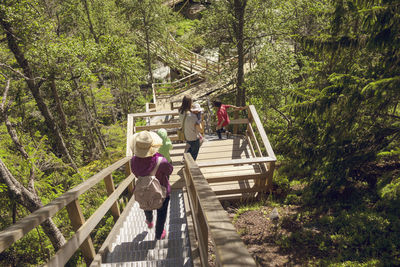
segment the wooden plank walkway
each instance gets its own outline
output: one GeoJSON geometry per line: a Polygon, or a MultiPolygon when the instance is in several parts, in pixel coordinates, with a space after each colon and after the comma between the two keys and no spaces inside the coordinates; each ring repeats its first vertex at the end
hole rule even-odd
{"type": "MultiPolygon", "coordinates": [[[[252,179],[261,177],[266,175],[259,164],[233,164],[235,160],[242,159],[253,159],[248,143],[242,136],[234,136],[228,139],[224,136],[223,140],[219,140],[215,135],[206,135],[207,139],[200,148],[199,154],[196,161],[199,165],[204,176],[217,196],[223,194],[225,195],[219,199],[246,198],[252,196],[249,193],[255,192],[254,183],[252,179]],[[232,165],[221,166],[201,167],[203,165],[214,164],[225,161],[232,162],[232,165]],[[244,193],[238,193],[239,189],[244,193]]],[[[175,169],[170,177],[170,183],[173,188],[182,188],[185,184],[183,174],[183,154],[186,143],[181,144],[174,144],[171,153],[171,158],[175,169]]]]}

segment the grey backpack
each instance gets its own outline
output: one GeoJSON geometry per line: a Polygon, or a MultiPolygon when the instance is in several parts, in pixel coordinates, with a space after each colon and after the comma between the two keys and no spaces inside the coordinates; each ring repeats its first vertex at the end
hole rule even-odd
{"type": "Polygon", "coordinates": [[[134,192],[135,199],[139,204],[140,208],[144,210],[152,210],[161,208],[164,201],[166,197],[166,188],[160,184],[159,180],[155,176],[159,166],[163,158],[164,157],[158,157],[156,166],[149,175],[145,176],[138,176],[134,192]]]}

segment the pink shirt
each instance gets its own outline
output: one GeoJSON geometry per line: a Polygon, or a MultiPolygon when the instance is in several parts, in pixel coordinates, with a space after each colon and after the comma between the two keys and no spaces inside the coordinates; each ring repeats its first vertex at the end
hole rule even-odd
{"type": "Polygon", "coordinates": [[[218,121],[218,125],[221,125],[221,127],[223,127],[229,124],[230,122],[229,117],[227,111],[227,109],[231,107],[231,105],[226,105],[222,104],[220,108],[218,109],[217,114],[218,121]],[[224,120],[223,124],[220,123],[224,120]]]}

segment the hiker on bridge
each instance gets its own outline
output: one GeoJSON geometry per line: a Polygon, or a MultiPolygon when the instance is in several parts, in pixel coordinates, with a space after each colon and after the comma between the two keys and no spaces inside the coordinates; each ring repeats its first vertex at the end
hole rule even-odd
{"type": "MultiPolygon", "coordinates": [[[[161,207],[157,209],[156,231],[155,236],[158,240],[166,238],[166,233],[164,226],[166,220],[170,196],[171,187],[169,181],[169,176],[173,172],[173,167],[158,151],[164,142],[162,140],[155,132],[143,131],[136,134],[132,137],[130,146],[134,155],[131,160],[131,169],[133,174],[140,179],[139,177],[152,175],[153,170],[156,168],[155,176],[161,185],[166,188],[166,197],[161,207]]],[[[146,221],[145,221],[149,229],[154,226],[153,219],[153,210],[144,210],[146,221]]]]}
{"type": "Polygon", "coordinates": [[[192,104],[192,98],[189,96],[184,96],[182,100],[182,104],[178,111],[179,111],[179,118],[181,122],[186,142],[189,146],[187,153],[190,153],[193,159],[196,160],[197,158],[200,146],[200,132],[202,132],[202,127],[201,123],[198,119],[197,115],[191,112],[192,104]]]}
{"type": "Polygon", "coordinates": [[[221,100],[217,99],[213,101],[213,105],[217,110],[217,117],[218,121],[217,123],[216,132],[218,136],[219,139],[222,139],[222,133],[225,132],[227,133],[227,139],[229,136],[230,132],[226,129],[223,127],[227,127],[229,125],[230,121],[227,111],[228,108],[232,108],[236,110],[243,110],[247,108],[246,106],[242,107],[237,107],[233,105],[226,105],[222,104],[221,100]]]}

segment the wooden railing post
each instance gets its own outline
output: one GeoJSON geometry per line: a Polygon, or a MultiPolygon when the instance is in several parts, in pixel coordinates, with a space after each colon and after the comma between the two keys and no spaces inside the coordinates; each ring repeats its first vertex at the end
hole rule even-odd
{"type": "Polygon", "coordinates": [[[156,104],[156,90],[154,85],[152,83],[152,87],[153,99],[153,103],[156,104]]]}
{"type": "MultiPolygon", "coordinates": [[[[70,220],[73,227],[74,231],[77,231],[85,222],[85,220],[81,209],[79,204],[79,200],[76,199],[66,206],[67,211],[69,215],[70,220]]],[[[95,256],[95,252],[93,244],[90,235],[82,244],[80,247],[81,250],[85,260],[87,266],[91,265],[90,264],[93,260],[95,256]]]]}
{"type": "MultiPolygon", "coordinates": [[[[237,134],[238,132],[238,125],[236,124],[234,125],[233,126],[233,134],[237,134]]],[[[234,119],[238,119],[239,117],[239,111],[234,111],[234,119]]]]}
{"type": "Polygon", "coordinates": [[[135,119],[129,114],[128,113],[127,124],[127,133],[126,138],[127,136],[126,149],[126,156],[131,156],[132,154],[132,152],[130,146],[130,138],[134,133],[134,129],[135,119]]]}
{"type": "Polygon", "coordinates": [[[267,180],[266,188],[270,193],[272,190],[273,175],[275,167],[275,162],[269,162],[267,166],[268,166],[268,169],[267,180]]]}
{"type": "Polygon", "coordinates": [[[192,74],[193,70],[193,54],[190,54],[190,71],[192,74]]]}
{"type": "MultiPolygon", "coordinates": [[[[108,196],[110,196],[115,190],[114,184],[111,173],[110,175],[107,175],[104,179],[105,184],[108,196]]],[[[111,212],[115,222],[117,221],[120,216],[120,212],[118,203],[117,201],[112,205],[111,210],[111,212]]]]}
{"type": "MultiPolygon", "coordinates": [[[[132,184],[131,182],[128,186],[129,199],[130,198],[133,196],[134,186],[134,181],[133,179],[132,184]]],[[[125,172],[127,178],[130,174],[131,176],[130,160],[125,164],[125,172]]]]}
{"type": "Polygon", "coordinates": [[[255,267],[256,263],[247,250],[227,215],[207,181],[201,172],[200,167],[187,152],[184,155],[185,160],[184,175],[188,190],[190,206],[193,216],[192,215],[195,230],[198,241],[201,261],[201,266],[208,266],[208,241],[210,236],[215,245],[216,266],[249,267],[255,267]]]}

